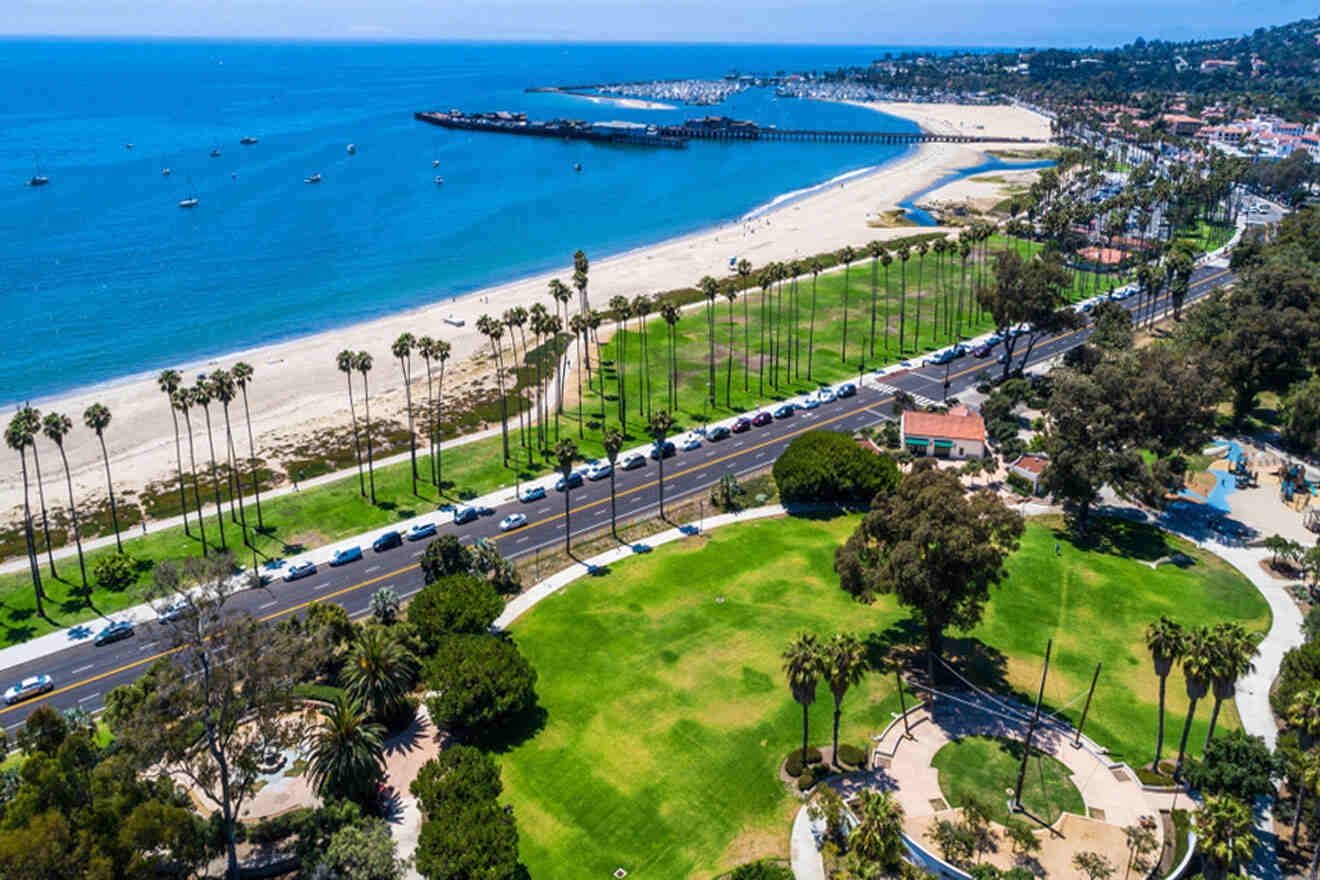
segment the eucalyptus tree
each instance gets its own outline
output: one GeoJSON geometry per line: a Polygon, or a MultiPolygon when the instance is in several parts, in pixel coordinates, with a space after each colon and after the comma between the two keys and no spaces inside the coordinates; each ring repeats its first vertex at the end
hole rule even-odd
{"type": "Polygon", "coordinates": [[[210,453],[210,469],[212,480],[217,519],[220,536],[220,550],[225,550],[227,545],[224,527],[224,518],[216,464],[211,420],[209,414],[209,406],[212,399],[209,386],[205,380],[200,380],[194,387],[189,390],[193,405],[198,406],[203,410],[206,427],[206,436],[210,453]]]}
{"type": "Polygon", "coordinates": [[[66,484],[69,505],[83,588],[88,586],[77,511],[71,480],[71,474],[64,444],[64,440],[72,429],[73,425],[71,418],[66,415],[52,412],[45,416],[42,423],[42,433],[58,448],[66,477],[66,484]]]}
{"type": "Polygon", "coordinates": [[[362,449],[353,396],[353,374],[356,369],[357,355],[353,352],[346,349],[339,352],[336,356],[337,368],[345,375],[350,406],[351,422],[359,474],[360,490],[361,497],[367,497],[364,469],[363,468],[362,449]]]}
{"type": "Polygon", "coordinates": [[[187,433],[190,456],[190,471],[192,475],[192,487],[195,507],[198,513],[199,534],[204,557],[209,552],[205,532],[204,519],[199,486],[198,473],[195,455],[195,443],[191,425],[190,412],[193,402],[191,390],[186,387],[180,387],[171,396],[171,405],[178,412],[182,414],[187,433]]]}
{"type": "Polygon", "coordinates": [[[112,419],[111,410],[99,403],[94,403],[85,410],[83,416],[84,424],[96,434],[102,453],[112,517],[112,523],[118,552],[123,553],[117,514],[117,507],[113,490],[113,484],[104,433],[111,423],[112,419]]]}
{"type": "Polygon", "coordinates": [[[166,397],[169,404],[172,420],[176,452],[177,475],[181,509],[186,535],[191,536],[186,495],[184,485],[181,451],[181,439],[176,410],[172,402],[172,396],[182,384],[182,377],[178,370],[172,369],[164,369],[157,378],[158,387],[166,397]]]}
{"type": "Polygon", "coordinates": [[[372,437],[372,427],[370,415],[370,398],[368,382],[368,376],[374,365],[374,359],[368,352],[360,351],[353,357],[353,367],[361,376],[363,388],[364,412],[364,432],[366,436],[368,481],[370,488],[370,501],[372,505],[377,505],[374,482],[374,453],[372,437]]]}
{"type": "Polygon", "coordinates": [[[245,420],[249,441],[249,461],[253,495],[257,516],[257,531],[264,530],[264,522],[260,499],[255,446],[252,428],[247,390],[248,385],[252,382],[254,374],[253,366],[241,361],[235,364],[231,372],[233,379],[242,395],[244,408],[245,420]]]}
{"type": "Polygon", "coordinates": [[[405,393],[405,402],[410,442],[410,453],[412,492],[416,496],[418,473],[416,459],[416,434],[411,396],[412,374],[412,356],[417,347],[417,340],[412,333],[404,332],[392,343],[391,353],[399,362],[405,393]]]}
{"type": "Polygon", "coordinates": [[[21,411],[11,419],[6,428],[5,436],[6,444],[20,455],[24,493],[24,530],[25,542],[34,589],[36,612],[39,617],[46,618],[43,603],[43,590],[35,540],[33,532],[30,499],[30,488],[26,460],[27,446],[33,443],[33,431],[29,418],[21,411]]]}

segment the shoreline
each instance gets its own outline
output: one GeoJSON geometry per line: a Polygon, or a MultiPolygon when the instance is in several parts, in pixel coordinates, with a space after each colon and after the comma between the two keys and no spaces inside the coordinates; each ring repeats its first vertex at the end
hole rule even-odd
{"type": "MultiPolygon", "coordinates": [[[[785,193],[737,218],[613,254],[592,258],[590,298],[599,309],[614,295],[632,296],[695,284],[702,275],[727,276],[730,259],[749,259],[756,265],[792,259],[874,239],[885,240],[912,234],[915,227],[871,228],[868,221],[953,172],[977,166],[993,144],[964,145],[921,144],[884,163],[849,172],[810,187],[785,193]]],[[[489,344],[475,329],[476,317],[543,298],[550,278],[568,278],[572,272],[567,253],[559,271],[542,272],[440,299],[418,307],[277,342],[213,354],[174,365],[189,383],[198,373],[245,359],[256,368],[250,389],[252,424],[260,448],[270,450],[273,434],[283,440],[349,421],[343,379],[334,366],[334,355],[343,348],[372,350],[378,361],[372,381],[373,412],[390,419],[402,409],[403,385],[398,366],[389,355],[389,345],[402,331],[446,339],[452,346],[451,368],[457,373],[464,362],[489,344]],[[462,329],[443,323],[448,315],[466,321],[462,329]]],[[[115,418],[105,435],[117,488],[138,488],[174,473],[174,443],[168,408],[150,369],[35,399],[38,408],[70,413],[78,424],[82,410],[94,400],[109,406],[115,418]]],[[[79,426],[65,443],[77,497],[104,495],[104,471],[95,436],[79,426]]],[[[14,465],[0,481],[0,508],[22,507],[22,484],[14,465]]],[[[51,468],[44,482],[63,482],[62,468],[51,468]]],[[[883,104],[872,108],[893,115],[904,115],[883,104]]]]}

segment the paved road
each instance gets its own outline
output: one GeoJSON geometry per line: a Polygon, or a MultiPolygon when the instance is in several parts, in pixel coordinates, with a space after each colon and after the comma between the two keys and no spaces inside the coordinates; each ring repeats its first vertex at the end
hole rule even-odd
{"type": "MultiPolygon", "coordinates": [[[[689,452],[681,452],[664,462],[665,502],[704,491],[729,470],[739,475],[761,469],[773,462],[793,437],[816,428],[850,431],[877,424],[889,416],[893,392],[868,386],[851,398],[838,400],[689,452]]],[[[57,687],[50,694],[12,707],[0,706],[0,726],[13,730],[39,705],[98,711],[108,690],[136,679],[158,658],[169,655],[165,630],[153,623],[139,626],[134,637],[99,649],[88,640],[35,661],[0,670],[0,687],[35,673],[51,674],[57,687]]],[[[364,540],[364,559],[339,568],[321,567],[315,575],[292,583],[278,581],[267,588],[247,591],[231,599],[231,607],[266,620],[277,619],[320,601],[336,600],[353,616],[366,613],[372,591],[389,585],[405,598],[422,588],[422,579],[417,562],[424,545],[420,542],[375,554],[364,540]]],[[[554,491],[546,499],[528,504],[510,504],[493,515],[463,526],[441,525],[441,533],[456,533],[466,541],[494,538],[506,556],[517,557],[563,543],[564,500],[554,491]],[[499,532],[498,519],[516,508],[528,516],[528,525],[510,533],[499,532]]],[[[658,503],[658,463],[649,460],[644,468],[617,472],[616,485],[618,516],[625,519],[655,508],[658,503]]],[[[604,479],[571,491],[570,529],[575,535],[608,527],[610,513],[609,480],[604,479]]],[[[946,366],[928,366],[884,379],[887,384],[921,398],[942,399],[946,366]]],[[[992,358],[977,360],[969,357],[954,362],[948,369],[951,397],[977,385],[981,373],[1001,369],[992,358]]],[[[1084,341],[1091,330],[1084,328],[1038,342],[1031,354],[1032,365],[1055,357],[1084,341]]],[[[1232,280],[1226,269],[1201,268],[1193,275],[1188,302],[1232,280]]],[[[1132,297],[1121,304],[1134,309],[1140,298],[1132,297]]],[[[1019,359],[1025,350],[1025,336],[1017,344],[1019,359]]],[[[103,624],[88,623],[89,633],[103,624]]]]}

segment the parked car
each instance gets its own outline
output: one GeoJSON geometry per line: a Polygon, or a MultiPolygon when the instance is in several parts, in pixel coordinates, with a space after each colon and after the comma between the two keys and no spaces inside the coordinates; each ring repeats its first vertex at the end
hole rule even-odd
{"type": "Polygon", "coordinates": [[[545,498],[547,494],[546,490],[544,486],[534,486],[523,490],[520,498],[520,502],[527,503],[545,498]]]}
{"type": "Polygon", "coordinates": [[[694,434],[690,434],[680,438],[678,445],[684,451],[691,451],[700,448],[701,444],[700,438],[694,434]]]}
{"type": "Polygon", "coordinates": [[[610,475],[613,469],[612,466],[608,460],[592,462],[588,467],[585,475],[587,479],[593,481],[605,478],[610,475]]]}
{"type": "Polygon", "coordinates": [[[463,524],[474,521],[480,516],[477,508],[470,506],[464,506],[455,510],[453,516],[453,522],[456,524],[463,524]]]}
{"type": "Polygon", "coordinates": [[[359,546],[354,546],[336,551],[332,556],[329,564],[332,566],[337,566],[362,559],[362,552],[359,546]]]}
{"type": "Polygon", "coordinates": [[[723,426],[714,426],[708,430],[706,436],[708,441],[717,441],[725,439],[730,436],[730,428],[723,426]]]}
{"type": "Polygon", "coordinates": [[[664,458],[669,458],[676,454],[677,448],[673,442],[666,440],[662,445],[653,443],[650,454],[651,460],[659,460],[662,449],[664,458]]]}
{"type": "Polygon", "coordinates": [[[731,427],[732,433],[744,433],[752,427],[752,420],[746,417],[738,417],[731,427]]]}
{"type": "Polygon", "coordinates": [[[112,622],[97,634],[94,641],[95,645],[101,646],[113,643],[131,637],[134,633],[133,623],[126,621],[112,622]]]}
{"type": "Polygon", "coordinates": [[[314,574],[317,570],[316,566],[312,561],[307,561],[290,566],[284,576],[284,581],[289,582],[314,574]]]}
{"type": "Polygon", "coordinates": [[[770,424],[773,420],[772,414],[768,411],[761,411],[754,416],[752,420],[752,425],[759,427],[770,424]]]}
{"type": "Polygon", "coordinates": [[[837,396],[840,398],[848,398],[856,395],[857,389],[853,383],[849,382],[839,386],[837,390],[837,396]]]}
{"type": "Polygon", "coordinates": [[[977,358],[985,358],[991,353],[992,347],[988,344],[980,344],[972,350],[972,355],[977,358]]]}
{"type": "Polygon", "coordinates": [[[379,536],[373,541],[372,546],[373,551],[379,553],[402,545],[403,538],[398,531],[389,531],[379,536]]]}
{"type": "Polygon", "coordinates": [[[781,419],[787,418],[792,416],[796,410],[796,406],[791,403],[786,403],[776,408],[773,413],[774,418],[781,419]]]}
{"type": "Polygon", "coordinates": [[[433,536],[437,534],[437,528],[434,522],[425,522],[413,525],[407,532],[406,537],[408,541],[414,541],[433,536]]]}
{"type": "Polygon", "coordinates": [[[502,519],[499,525],[500,530],[504,532],[510,531],[525,525],[527,521],[527,517],[521,513],[511,513],[502,519]]]}
{"type": "Polygon", "coordinates": [[[191,611],[191,604],[185,599],[181,598],[160,609],[157,611],[157,622],[163,625],[181,619],[191,611]]]}
{"type": "Polygon", "coordinates": [[[561,476],[556,482],[554,487],[556,491],[564,491],[568,488],[576,488],[582,486],[584,482],[582,472],[574,471],[568,474],[567,478],[561,476]]]}
{"type": "Polygon", "coordinates": [[[7,689],[4,693],[4,700],[7,705],[12,705],[42,694],[50,692],[54,689],[53,680],[49,675],[39,674],[24,679],[7,689]]]}
{"type": "Polygon", "coordinates": [[[837,398],[837,394],[834,389],[827,387],[821,389],[816,393],[816,397],[819,402],[823,404],[834,403],[837,398]]]}
{"type": "Polygon", "coordinates": [[[815,394],[808,394],[795,404],[799,409],[812,410],[820,406],[820,402],[815,394]]]}
{"type": "Polygon", "coordinates": [[[631,470],[645,465],[646,461],[645,455],[639,452],[633,452],[625,456],[620,463],[621,470],[631,470]]]}

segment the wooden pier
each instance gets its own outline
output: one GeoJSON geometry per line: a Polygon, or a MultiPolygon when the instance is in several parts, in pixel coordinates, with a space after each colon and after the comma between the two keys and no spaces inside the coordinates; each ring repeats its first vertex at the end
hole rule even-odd
{"type": "Polygon", "coordinates": [[[950,135],[925,132],[833,131],[829,130],[789,129],[744,125],[713,128],[681,126],[660,126],[659,130],[663,135],[688,139],[725,140],[757,140],[890,145],[932,143],[1042,142],[1038,139],[964,135],[950,135]]]}

